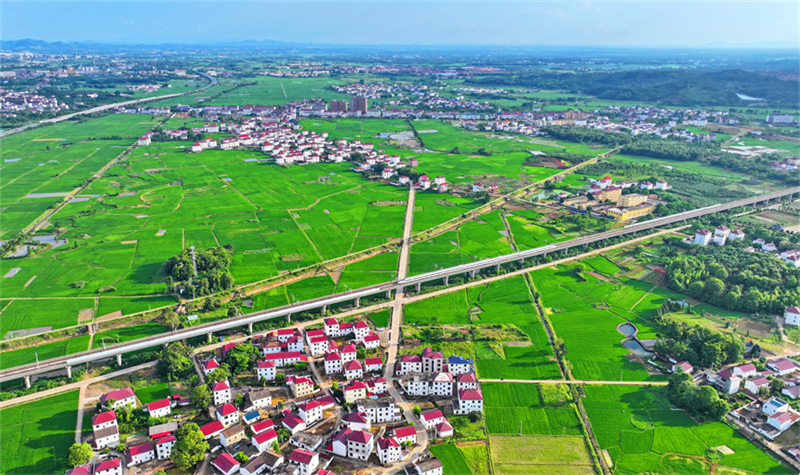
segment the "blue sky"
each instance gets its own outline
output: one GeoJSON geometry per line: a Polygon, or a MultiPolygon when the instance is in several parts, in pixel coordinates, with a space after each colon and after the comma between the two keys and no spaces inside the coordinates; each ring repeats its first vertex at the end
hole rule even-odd
{"type": "Polygon", "coordinates": [[[800,2],[736,1],[641,1],[483,2],[461,1],[412,2],[376,1],[340,2],[328,1],[306,2],[213,2],[200,0],[163,2],[123,2],[95,1],[81,2],[28,0],[22,1],[2,0],[2,38],[8,40],[30,38],[48,41],[90,41],[124,43],[209,43],[246,40],[269,40],[303,43],[334,44],[628,46],[649,47],[790,46],[800,44],[800,2]]]}

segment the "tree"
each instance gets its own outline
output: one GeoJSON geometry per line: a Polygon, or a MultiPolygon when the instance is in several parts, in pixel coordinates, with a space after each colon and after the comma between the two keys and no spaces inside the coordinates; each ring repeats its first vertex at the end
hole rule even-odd
{"type": "Polygon", "coordinates": [[[223,363],[206,377],[207,382],[210,383],[227,380],[230,378],[230,371],[229,367],[227,363],[223,363]]]}
{"type": "Polygon", "coordinates": [[[359,345],[357,348],[357,359],[362,360],[366,358],[367,354],[366,348],[363,346],[359,345]]]}
{"type": "Polygon", "coordinates": [[[239,451],[235,456],[234,458],[238,461],[243,464],[249,461],[249,457],[242,451],[239,451]]]}
{"type": "Polygon", "coordinates": [[[334,381],[332,384],[332,388],[334,391],[338,391],[339,390],[339,386],[338,382],[334,381]]]}
{"type": "Polygon", "coordinates": [[[244,400],[244,396],[242,393],[238,393],[235,398],[234,400],[234,404],[237,408],[241,408],[243,404],[244,400]]]}
{"type": "Polygon", "coordinates": [[[160,374],[167,377],[170,380],[177,380],[188,374],[192,370],[193,366],[192,362],[190,358],[191,352],[191,348],[181,342],[174,342],[163,349],[157,365],[157,369],[160,374]]]}
{"type": "Polygon", "coordinates": [[[586,268],[584,264],[582,263],[576,263],[572,268],[571,272],[574,276],[578,277],[579,276],[584,272],[586,268]]]}
{"type": "Polygon", "coordinates": [[[192,402],[197,408],[202,410],[207,408],[209,406],[211,399],[211,392],[208,386],[204,384],[200,384],[194,388],[191,394],[190,398],[192,402]]]}
{"type": "Polygon", "coordinates": [[[166,310],[163,314],[164,323],[169,326],[173,330],[179,328],[182,324],[182,320],[179,315],[175,312],[171,310],[166,310]]]}
{"type": "Polygon", "coordinates": [[[412,410],[415,415],[418,416],[421,414],[422,411],[420,407],[421,406],[415,405],[412,410]]]}
{"type": "Polygon", "coordinates": [[[770,387],[771,393],[774,395],[779,396],[784,388],[786,387],[786,383],[781,379],[775,378],[771,380],[770,387]]]}
{"type": "Polygon", "coordinates": [[[277,453],[280,453],[280,446],[278,442],[277,441],[273,441],[272,448],[273,451],[277,453]]]}
{"type": "Polygon", "coordinates": [[[121,452],[123,452],[128,449],[124,443],[119,443],[115,448],[116,451],[121,452]]]}
{"type": "Polygon", "coordinates": [[[237,308],[235,307],[230,307],[227,312],[227,316],[228,318],[232,318],[237,316],[237,308]]]}
{"type": "Polygon", "coordinates": [[[68,461],[73,467],[88,463],[93,456],[93,451],[91,447],[88,443],[75,443],[69,448],[68,461]]]}
{"type": "Polygon", "coordinates": [[[299,362],[294,364],[294,369],[297,371],[304,371],[307,369],[308,365],[306,362],[299,362]]]}
{"type": "Polygon", "coordinates": [[[209,448],[208,442],[204,440],[204,435],[196,423],[188,423],[178,429],[177,434],[177,440],[172,450],[172,456],[173,460],[180,469],[184,471],[191,471],[199,462],[203,460],[205,453],[209,448]]]}
{"type": "Polygon", "coordinates": [[[277,430],[277,434],[280,442],[284,442],[290,438],[291,437],[291,433],[288,429],[284,428],[282,428],[277,430]]]}
{"type": "Polygon", "coordinates": [[[253,344],[241,344],[233,347],[226,355],[225,361],[229,366],[233,374],[241,374],[251,370],[261,355],[259,350],[253,344]]]}
{"type": "Polygon", "coordinates": [[[276,376],[276,381],[280,383],[282,383],[286,378],[285,374],[281,373],[277,373],[276,376]]]}

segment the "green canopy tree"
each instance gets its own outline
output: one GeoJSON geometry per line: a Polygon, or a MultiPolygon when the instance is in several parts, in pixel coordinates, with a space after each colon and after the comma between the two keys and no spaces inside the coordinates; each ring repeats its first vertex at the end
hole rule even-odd
{"type": "Polygon", "coordinates": [[[205,453],[209,448],[208,442],[204,440],[203,434],[196,423],[188,423],[178,429],[176,436],[177,440],[172,451],[172,456],[173,460],[180,469],[184,471],[191,471],[199,462],[203,460],[205,453]]]}

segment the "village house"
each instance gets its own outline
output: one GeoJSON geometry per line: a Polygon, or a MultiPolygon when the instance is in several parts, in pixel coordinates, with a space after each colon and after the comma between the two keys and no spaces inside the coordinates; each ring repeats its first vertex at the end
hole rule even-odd
{"type": "Polygon", "coordinates": [[[272,448],[275,442],[279,441],[277,433],[274,429],[269,429],[252,436],[251,441],[252,446],[260,453],[262,453],[272,448]]]}
{"type": "Polygon", "coordinates": [[[367,460],[372,452],[374,447],[374,439],[371,432],[360,430],[353,430],[347,441],[347,457],[350,458],[360,460],[367,460]]]}
{"type": "Polygon", "coordinates": [[[137,407],[135,392],[130,388],[122,388],[102,395],[100,399],[101,404],[104,408],[115,409],[129,404],[133,409],[137,407]]]}
{"type": "Polygon", "coordinates": [[[272,396],[270,390],[268,389],[257,390],[251,389],[246,395],[245,409],[247,412],[266,408],[272,404],[272,396]]]}
{"type": "Polygon", "coordinates": [[[146,409],[150,416],[155,418],[168,416],[171,412],[171,407],[170,400],[167,398],[146,404],[146,409]]]}
{"type": "Polygon", "coordinates": [[[160,438],[155,441],[155,445],[157,457],[158,460],[163,460],[167,459],[171,457],[171,451],[177,440],[174,435],[170,435],[160,438]]]}
{"type": "Polygon", "coordinates": [[[427,411],[420,414],[420,420],[425,428],[428,430],[432,429],[438,424],[445,420],[444,416],[441,410],[437,409],[427,411]]]}
{"type": "Polygon", "coordinates": [[[371,428],[371,423],[366,413],[357,411],[355,411],[347,415],[342,421],[346,426],[352,430],[364,430],[369,431],[371,428]]]}
{"type": "Polygon", "coordinates": [[[443,465],[439,459],[435,458],[429,458],[420,461],[416,463],[416,471],[417,475],[444,475],[443,469],[443,465]]]}
{"type": "Polygon", "coordinates": [[[352,344],[348,344],[343,346],[340,351],[342,362],[345,363],[356,360],[357,356],[357,351],[356,346],[352,344]]]}
{"type": "Polygon", "coordinates": [[[313,381],[306,377],[297,377],[292,375],[292,376],[287,377],[286,382],[292,391],[295,398],[299,398],[313,393],[315,390],[313,381]]]}
{"type": "Polygon", "coordinates": [[[231,388],[227,380],[223,380],[212,384],[213,404],[217,406],[224,404],[229,403],[233,400],[232,395],[231,388]]]}
{"type": "Polygon", "coordinates": [[[224,475],[231,475],[238,472],[241,466],[241,465],[236,459],[226,452],[223,452],[212,461],[211,464],[224,475]]]}
{"type": "Polygon", "coordinates": [[[299,413],[300,417],[304,419],[307,427],[322,419],[322,404],[315,400],[313,400],[307,403],[306,403],[299,406],[299,413]]]}
{"type": "Polygon", "coordinates": [[[328,352],[325,356],[324,361],[324,365],[326,374],[336,374],[342,372],[342,362],[341,357],[338,352],[328,352]]]}
{"type": "Polygon", "coordinates": [[[733,368],[733,374],[743,379],[746,379],[755,376],[757,372],[757,367],[753,364],[747,364],[739,366],[733,368]]]}
{"type": "Polygon", "coordinates": [[[366,372],[379,372],[382,368],[382,359],[379,357],[368,357],[364,359],[365,367],[366,372]]]}
{"type": "Polygon", "coordinates": [[[127,459],[127,467],[130,467],[144,463],[149,461],[155,459],[156,455],[154,445],[152,442],[149,441],[142,444],[136,445],[128,448],[127,459]]]}
{"type": "Polygon", "coordinates": [[[220,366],[219,362],[217,361],[215,357],[206,362],[203,366],[204,375],[207,377],[210,374],[220,366]]]}
{"type": "Polygon", "coordinates": [[[794,362],[786,358],[781,358],[781,359],[767,363],[766,366],[773,374],[773,375],[778,377],[787,375],[792,373],[796,371],[797,367],[794,362]]]}
{"type": "Polygon", "coordinates": [[[408,443],[411,444],[417,444],[417,433],[416,428],[412,425],[407,425],[407,426],[396,428],[392,430],[392,436],[402,444],[408,443]]]}
{"type": "Polygon", "coordinates": [[[357,360],[353,360],[346,363],[344,367],[345,378],[349,381],[351,380],[363,378],[363,367],[361,363],[357,360]]]}
{"type": "Polygon", "coordinates": [[[379,437],[377,440],[377,452],[378,458],[381,464],[386,464],[398,462],[402,460],[402,449],[400,443],[395,438],[391,437],[387,438],[379,437]]]}
{"type": "Polygon", "coordinates": [[[94,448],[99,450],[108,447],[116,447],[120,442],[118,425],[114,410],[101,413],[97,414],[92,417],[92,426],[94,438],[94,448]]]}
{"type": "MultiPolygon", "coordinates": [[[[217,420],[199,427],[204,436],[204,440],[207,440],[218,435],[223,431],[225,427],[223,423],[219,420],[217,420]]],[[[220,417],[218,413],[218,418],[220,417]]]]}
{"type": "Polygon", "coordinates": [[[258,379],[261,380],[271,381],[275,380],[277,372],[276,369],[276,365],[274,361],[260,361],[257,363],[256,370],[258,379]]]}
{"type": "Polygon", "coordinates": [[[235,425],[224,430],[220,435],[220,442],[223,447],[227,448],[236,444],[241,441],[247,439],[246,435],[245,428],[241,423],[235,425]]]}
{"type": "Polygon", "coordinates": [[[293,413],[286,409],[283,413],[282,425],[291,432],[292,436],[299,432],[306,429],[306,423],[300,416],[293,413]]]}
{"type": "Polygon", "coordinates": [[[239,415],[238,411],[232,404],[229,403],[216,407],[216,412],[218,421],[222,423],[226,427],[230,426],[237,423],[239,415]]]}
{"type": "Polygon", "coordinates": [[[800,325],[800,307],[796,306],[790,306],[785,309],[784,316],[784,324],[796,326],[800,325]]]}
{"type": "Polygon", "coordinates": [[[377,399],[362,399],[358,400],[357,405],[358,411],[366,413],[371,423],[376,423],[393,422],[401,419],[400,409],[395,403],[393,398],[387,396],[377,399]]]}
{"type": "Polygon", "coordinates": [[[351,383],[345,387],[344,392],[345,402],[350,403],[354,403],[359,400],[363,399],[367,397],[367,387],[365,383],[361,381],[356,380],[351,383]]]}
{"type": "Polygon", "coordinates": [[[251,425],[250,430],[255,436],[270,429],[274,429],[275,425],[272,419],[266,418],[251,425]]]}
{"type": "Polygon", "coordinates": [[[456,377],[457,383],[457,390],[468,389],[477,389],[478,387],[477,379],[474,373],[461,373],[456,377]]]}
{"type": "Polygon", "coordinates": [[[289,459],[290,462],[298,466],[298,471],[297,475],[310,475],[315,472],[316,469],[319,465],[319,455],[320,454],[303,449],[297,448],[291,453],[289,459]]]}
{"type": "Polygon", "coordinates": [[[463,389],[458,391],[457,399],[454,402],[453,407],[454,413],[462,415],[471,413],[472,412],[482,412],[483,408],[483,396],[481,390],[473,389],[463,389]]]}

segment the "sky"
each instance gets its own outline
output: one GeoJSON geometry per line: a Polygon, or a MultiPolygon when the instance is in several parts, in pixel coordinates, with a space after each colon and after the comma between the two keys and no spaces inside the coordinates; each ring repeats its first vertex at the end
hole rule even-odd
{"type": "Polygon", "coordinates": [[[790,47],[800,45],[800,1],[667,1],[663,0],[617,1],[525,1],[511,2],[489,1],[354,1],[279,2],[267,1],[226,2],[197,0],[121,2],[117,1],[72,1],[2,0],[2,40],[15,40],[28,38],[47,41],[85,41],[145,44],[174,43],[192,44],[252,40],[268,40],[295,43],[346,45],[510,45],[666,47],[790,47]]]}

